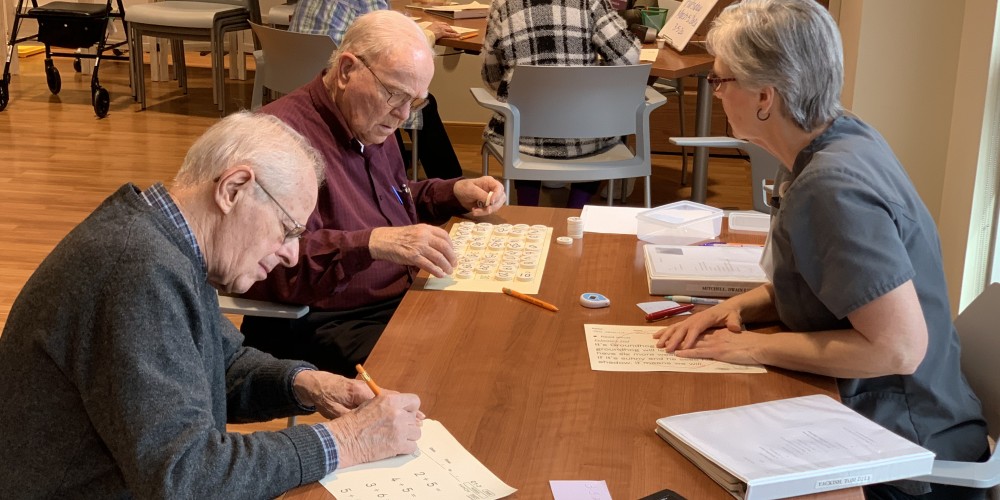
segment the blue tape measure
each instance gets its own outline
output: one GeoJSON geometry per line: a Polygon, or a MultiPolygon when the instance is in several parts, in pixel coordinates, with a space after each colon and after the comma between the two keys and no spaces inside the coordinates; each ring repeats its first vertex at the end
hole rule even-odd
{"type": "Polygon", "coordinates": [[[602,308],[610,306],[610,300],[601,294],[595,293],[584,293],[580,298],[581,305],[588,308],[602,308]]]}

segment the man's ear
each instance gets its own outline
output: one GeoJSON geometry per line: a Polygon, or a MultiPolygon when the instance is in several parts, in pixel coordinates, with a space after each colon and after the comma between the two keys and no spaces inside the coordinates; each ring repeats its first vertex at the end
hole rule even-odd
{"type": "Polygon", "coordinates": [[[353,72],[360,63],[360,61],[351,53],[345,52],[340,55],[336,65],[336,76],[335,83],[339,89],[345,89],[350,80],[353,72]]]}
{"type": "Polygon", "coordinates": [[[241,199],[251,196],[255,180],[255,173],[249,166],[243,165],[237,165],[229,169],[222,174],[217,181],[213,192],[216,203],[224,214],[231,213],[237,202],[241,199]]]}

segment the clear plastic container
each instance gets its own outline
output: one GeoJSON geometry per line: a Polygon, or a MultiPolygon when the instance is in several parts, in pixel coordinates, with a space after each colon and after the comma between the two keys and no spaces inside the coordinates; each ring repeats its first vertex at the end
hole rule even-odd
{"type": "Polygon", "coordinates": [[[723,210],[705,205],[689,201],[681,201],[659,207],[637,214],[639,239],[655,244],[676,245],[687,245],[715,238],[720,234],[723,215],[723,210]]]}
{"type": "Polygon", "coordinates": [[[770,215],[758,212],[734,212],[729,215],[728,227],[730,231],[734,233],[743,234],[755,233],[756,234],[765,234],[769,232],[770,228],[770,215]]]}

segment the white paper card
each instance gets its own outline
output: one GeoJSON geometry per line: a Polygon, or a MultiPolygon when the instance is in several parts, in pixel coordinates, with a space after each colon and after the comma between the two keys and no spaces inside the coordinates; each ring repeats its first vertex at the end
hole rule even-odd
{"type": "Polygon", "coordinates": [[[605,481],[550,481],[550,486],[553,493],[554,500],[612,500],[605,481]]]}
{"type": "Polygon", "coordinates": [[[641,372],[662,371],[711,373],[766,373],[766,369],[762,366],[737,365],[715,360],[680,358],[662,348],[655,348],[656,340],[651,335],[663,327],[657,326],[627,326],[584,324],[592,370],[599,371],[641,372]]]}
{"type": "Polygon", "coordinates": [[[659,37],[665,39],[667,43],[678,51],[683,51],[695,32],[715,5],[718,0],[685,0],[668,20],[658,34],[659,37]]]}
{"type": "Polygon", "coordinates": [[[640,55],[640,62],[652,62],[656,61],[658,54],[658,49],[654,48],[642,48],[640,55]]]}
{"type": "Polygon", "coordinates": [[[334,471],[319,482],[338,499],[363,500],[382,500],[400,498],[423,500],[485,500],[502,498],[517,492],[498,478],[473,456],[437,421],[424,419],[417,452],[334,471]]]}
{"type": "Polygon", "coordinates": [[[620,234],[637,235],[638,222],[636,218],[636,214],[649,210],[645,208],[621,207],[614,207],[587,205],[582,210],[581,217],[584,221],[584,232],[611,234],[620,234]]]}
{"type": "MultiPolygon", "coordinates": [[[[652,302],[640,303],[636,305],[647,314],[649,314],[660,311],[679,306],[678,302],[668,301],[654,301],[652,302]]],[[[690,311],[682,313],[676,315],[676,316],[687,315],[691,315],[690,311]]]]}

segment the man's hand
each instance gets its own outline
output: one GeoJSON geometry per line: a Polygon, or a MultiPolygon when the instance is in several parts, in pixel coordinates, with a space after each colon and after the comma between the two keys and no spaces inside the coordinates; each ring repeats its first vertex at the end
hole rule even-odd
{"type": "Polygon", "coordinates": [[[454,38],[460,36],[451,26],[443,22],[437,21],[431,23],[426,29],[434,34],[436,40],[443,38],[454,38]]]}
{"type": "Polygon", "coordinates": [[[474,216],[482,216],[494,213],[506,202],[506,195],[502,184],[491,176],[483,176],[472,179],[463,179],[454,184],[454,194],[463,207],[468,210],[474,216]]]}
{"type": "Polygon", "coordinates": [[[305,370],[298,373],[293,382],[293,388],[297,399],[305,406],[315,406],[318,412],[327,419],[337,418],[374,397],[374,395],[364,382],[345,378],[341,376],[326,372],[311,370],[305,370]]]}
{"type": "Polygon", "coordinates": [[[373,259],[390,261],[399,264],[416,266],[436,277],[441,278],[452,273],[457,261],[448,233],[441,228],[423,224],[401,227],[383,227],[374,229],[371,234],[369,244],[370,253],[373,259]]]}
{"type": "Polygon", "coordinates": [[[325,424],[333,435],[339,451],[339,469],[404,454],[413,453],[417,448],[417,441],[421,436],[420,425],[419,398],[412,394],[385,393],[363,404],[358,409],[325,424]]]}

